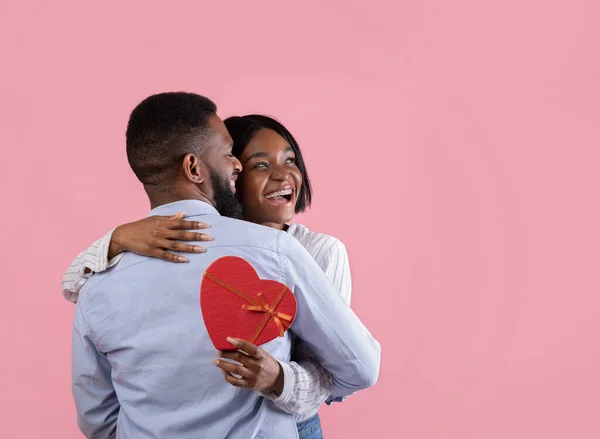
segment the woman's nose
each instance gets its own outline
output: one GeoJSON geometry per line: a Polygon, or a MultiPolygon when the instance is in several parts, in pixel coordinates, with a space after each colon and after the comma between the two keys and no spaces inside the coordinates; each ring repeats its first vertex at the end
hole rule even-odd
{"type": "Polygon", "coordinates": [[[274,168],[272,173],[271,176],[274,180],[283,181],[289,178],[290,174],[288,170],[277,167],[278,168],[274,168]]]}

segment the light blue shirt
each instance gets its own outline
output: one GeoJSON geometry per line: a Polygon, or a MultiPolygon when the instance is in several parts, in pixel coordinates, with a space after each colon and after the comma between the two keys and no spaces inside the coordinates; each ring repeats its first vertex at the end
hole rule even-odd
{"type": "MultiPolygon", "coordinates": [[[[344,303],[319,267],[298,241],[284,232],[246,222],[223,217],[209,204],[192,199],[156,207],[149,215],[172,215],[178,212],[187,212],[187,216],[210,224],[214,241],[204,243],[208,253],[186,255],[191,262],[179,265],[127,252],[118,265],[102,273],[93,275],[80,292],[74,321],[72,370],[73,390],[80,428],[87,438],[169,439],[202,438],[216,439],[297,438],[297,429],[292,417],[256,392],[231,386],[223,378],[222,372],[210,362],[217,355],[203,322],[200,306],[200,285],[204,271],[214,260],[230,254],[244,258],[256,269],[260,277],[284,282],[294,293],[297,301],[297,314],[291,330],[308,344],[323,366],[331,372],[333,380],[332,398],[343,397],[374,384],[378,377],[380,361],[380,346],[349,307],[344,303]]],[[[288,330],[285,335],[261,346],[279,360],[289,361],[292,339],[288,330]]]]}

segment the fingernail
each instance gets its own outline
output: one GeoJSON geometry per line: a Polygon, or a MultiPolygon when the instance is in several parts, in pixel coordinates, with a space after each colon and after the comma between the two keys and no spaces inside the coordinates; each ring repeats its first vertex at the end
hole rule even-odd
{"type": "Polygon", "coordinates": [[[199,253],[200,253],[204,251],[203,247],[197,246],[193,246],[193,251],[199,253]]]}
{"type": "Polygon", "coordinates": [[[202,241],[212,241],[214,240],[213,236],[207,234],[203,234],[202,237],[202,241]]]}
{"type": "Polygon", "coordinates": [[[188,259],[182,256],[178,256],[177,259],[180,262],[188,262],[188,259]]]}
{"type": "Polygon", "coordinates": [[[234,346],[236,347],[240,344],[239,343],[236,339],[229,337],[226,338],[227,342],[228,342],[234,346]]]}
{"type": "Polygon", "coordinates": [[[212,359],[214,360],[211,360],[212,364],[215,364],[213,365],[218,366],[220,361],[221,360],[216,359],[212,359]]]}

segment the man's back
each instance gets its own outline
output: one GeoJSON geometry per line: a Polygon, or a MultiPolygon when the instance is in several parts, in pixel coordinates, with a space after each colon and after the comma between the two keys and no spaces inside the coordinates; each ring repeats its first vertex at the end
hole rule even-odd
{"type": "MultiPolygon", "coordinates": [[[[207,203],[188,200],[163,206],[151,212],[156,215],[172,215],[183,210],[196,220],[209,223],[215,240],[207,244],[207,254],[191,255],[188,264],[175,264],[127,253],[119,264],[106,272],[92,277],[81,291],[76,310],[73,337],[73,388],[80,428],[88,438],[100,439],[117,438],[226,438],[233,439],[274,438],[297,438],[297,430],[290,415],[281,411],[257,393],[229,385],[211,361],[216,355],[204,325],[200,305],[200,285],[205,270],[214,260],[227,255],[240,256],[252,264],[260,277],[279,281],[288,285],[296,297],[298,308],[295,320],[290,329],[303,340],[332,376],[331,397],[344,397],[374,384],[379,373],[380,346],[356,316],[338,295],[323,272],[298,241],[283,232],[222,217],[207,203]]],[[[290,336],[287,331],[284,336],[262,346],[278,360],[288,361],[291,345],[290,336]]]]}
{"type": "MultiPolygon", "coordinates": [[[[78,315],[76,323],[87,343],[91,341],[100,353],[105,354],[110,366],[111,380],[120,406],[118,410],[117,437],[123,438],[251,438],[265,420],[283,430],[281,437],[295,437],[295,427],[290,416],[281,412],[257,393],[233,387],[224,380],[222,372],[210,362],[217,355],[203,322],[200,306],[200,286],[205,269],[215,260],[226,255],[240,256],[252,264],[261,278],[283,281],[278,248],[280,232],[264,227],[219,216],[208,204],[196,202],[193,207],[204,215],[194,218],[211,224],[211,233],[215,238],[206,254],[190,255],[190,263],[176,264],[127,253],[117,266],[103,274],[93,276],[82,291],[78,304],[78,315]]],[[[278,360],[289,360],[290,338],[287,334],[263,346],[278,360]]],[[[74,384],[74,391],[85,397],[86,385],[95,386],[93,380],[82,379],[74,384]]],[[[90,355],[86,348],[74,355],[90,355]]],[[[107,432],[94,437],[110,437],[111,432],[107,432]]]]}

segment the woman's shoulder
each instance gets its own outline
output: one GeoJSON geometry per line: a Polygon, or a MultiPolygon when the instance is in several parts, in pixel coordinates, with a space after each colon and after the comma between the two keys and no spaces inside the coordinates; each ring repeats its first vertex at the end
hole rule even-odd
{"type": "Polygon", "coordinates": [[[343,244],[338,238],[324,233],[316,232],[312,231],[302,224],[294,223],[289,226],[287,232],[299,241],[317,262],[321,259],[326,257],[330,254],[332,250],[346,252],[345,246],[343,244]]]}

